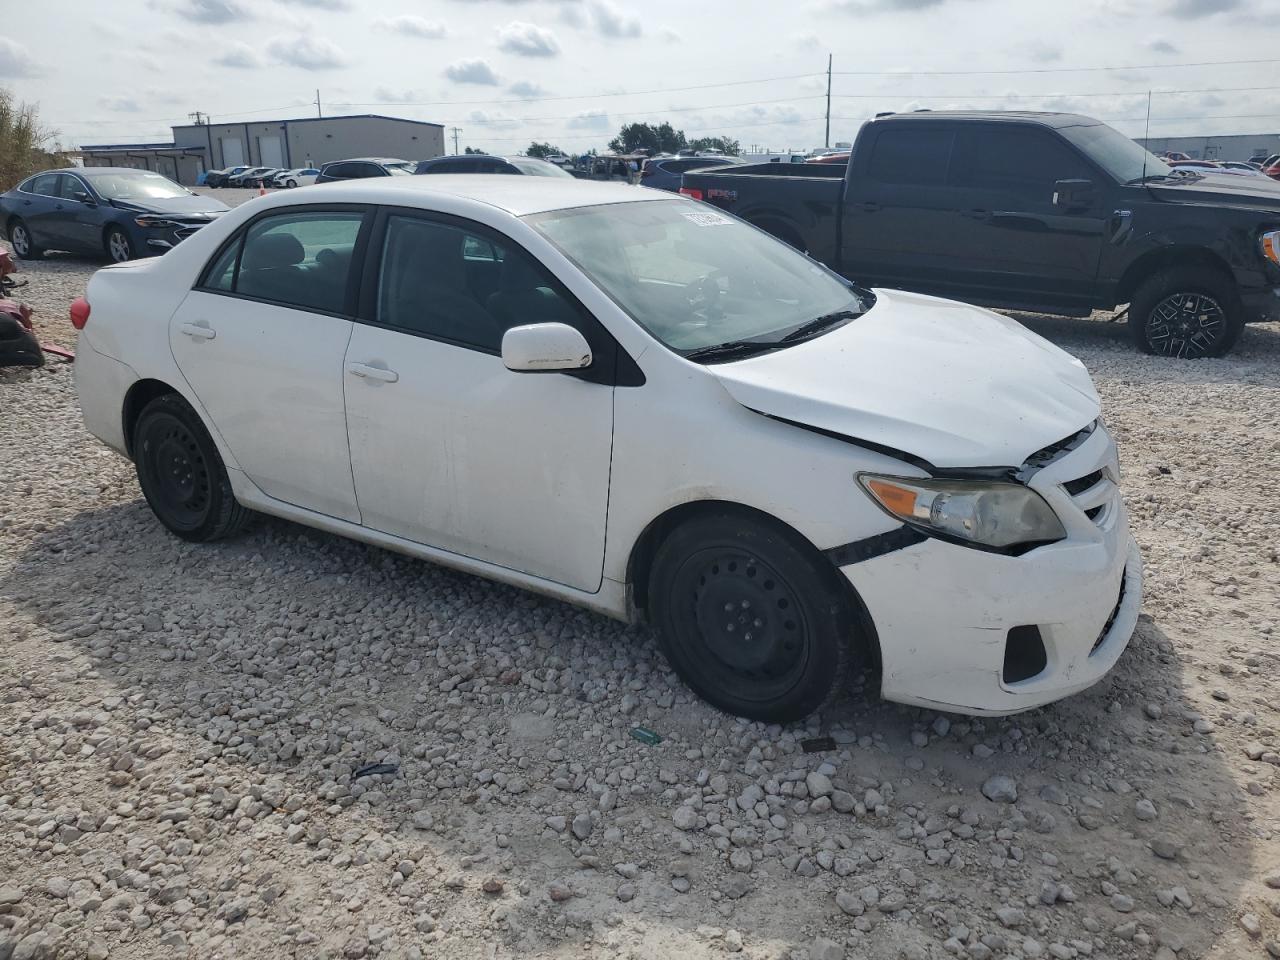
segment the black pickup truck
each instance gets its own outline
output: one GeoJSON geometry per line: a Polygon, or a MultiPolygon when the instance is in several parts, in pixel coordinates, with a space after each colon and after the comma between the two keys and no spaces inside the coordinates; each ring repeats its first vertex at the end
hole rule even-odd
{"type": "Polygon", "coordinates": [[[1232,347],[1245,322],[1280,318],[1280,185],[1264,178],[1176,171],[1109,126],[1083,116],[1056,113],[923,111],[879,116],[862,127],[847,165],[764,163],[684,174],[681,192],[719,207],[764,229],[859,283],[919,291],[1002,308],[1079,316],[1128,304],[1128,322],[1140,350],[1183,358],[1222,356],[1232,347]]]}

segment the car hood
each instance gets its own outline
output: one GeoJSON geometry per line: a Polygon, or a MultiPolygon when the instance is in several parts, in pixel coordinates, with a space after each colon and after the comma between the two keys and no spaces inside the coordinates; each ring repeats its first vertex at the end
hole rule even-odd
{"type": "Polygon", "coordinates": [[[146,199],[110,200],[111,206],[124,210],[152,213],[196,215],[205,214],[211,219],[231,209],[225,203],[214,198],[200,195],[191,196],[162,199],[146,199]]]}
{"type": "Polygon", "coordinates": [[[1152,195],[1160,201],[1178,203],[1196,203],[1225,205],[1268,210],[1280,210],[1280,182],[1269,179],[1223,174],[1208,174],[1199,179],[1176,185],[1153,183],[1147,185],[1152,195]]]}
{"type": "Polygon", "coordinates": [[[745,360],[707,366],[734,399],[756,412],[905,453],[939,467],[1018,467],[1032,454],[1079,431],[1099,416],[1100,401],[1083,363],[1006,317],[975,306],[918,294],[878,288],[876,303],[866,314],[814,340],[745,360]]]}

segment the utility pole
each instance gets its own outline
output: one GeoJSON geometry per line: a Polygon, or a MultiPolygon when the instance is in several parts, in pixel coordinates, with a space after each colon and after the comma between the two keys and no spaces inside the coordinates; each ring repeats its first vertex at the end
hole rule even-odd
{"type": "Polygon", "coordinates": [[[459,135],[462,131],[461,128],[454,126],[451,129],[455,143],[455,155],[458,155],[459,151],[458,141],[459,135]]]}
{"type": "Polygon", "coordinates": [[[826,107],[826,125],[824,141],[824,148],[830,148],[830,131],[831,97],[832,63],[832,55],[829,53],[827,76],[826,107]]]}
{"type": "Polygon", "coordinates": [[[315,92],[316,93],[315,104],[317,108],[317,117],[322,117],[321,101],[320,96],[320,92],[317,88],[315,92]]]}
{"type": "Polygon", "coordinates": [[[193,121],[195,125],[206,125],[208,121],[207,115],[198,110],[187,114],[193,121]]]}

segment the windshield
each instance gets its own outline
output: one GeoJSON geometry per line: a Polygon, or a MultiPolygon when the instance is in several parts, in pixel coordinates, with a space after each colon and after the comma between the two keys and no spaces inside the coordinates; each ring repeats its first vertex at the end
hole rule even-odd
{"type": "Polygon", "coordinates": [[[1149,152],[1142,146],[1105,124],[1061,127],[1059,132],[1120,182],[1125,183],[1147,176],[1168,176],[1173,172],[1169,165],[1149,152]]]}
{"type": "Polygon", "coordinates": [[[157,173],[146,171],[138,171],[103,173],[96,174],[87,169],[82,172],[91,182],[96,191],[102,196],[112,200],[166,199],[189,196],[190,192],[180,185],[157,173]]]}
{"type": "Polygon", "coordinates": [[[518,169],[522,174],[536,176],[559,177],[574,179],[572,175],[551,163],[538,159],[519,157],[507,158],[507,162],[518,169]]]}
{"type": "Polygon", "coordinates": [[[525,218],[651,334],[672,349],[689,356],[718,347],[754,348],[755,353],[797,342],[796,334],[816,335],[865,311],[873,301],[871,293],[857,290],[830,271],[776,239],[709,206],[685,200],[656,200],[552,211],[525,218]]]}

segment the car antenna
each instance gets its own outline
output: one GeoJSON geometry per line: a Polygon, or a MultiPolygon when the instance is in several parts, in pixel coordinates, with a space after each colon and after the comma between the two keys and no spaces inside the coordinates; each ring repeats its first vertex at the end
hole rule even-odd
{"type": "Polygon", "coordinates": [[[1144,157],[1141,182],[1145,182],[1147,162],[1146,158],[1150,155],[1149,142],[1149,134],[1152,92],[1149,89],[1144,134],[1144,157]]]}

